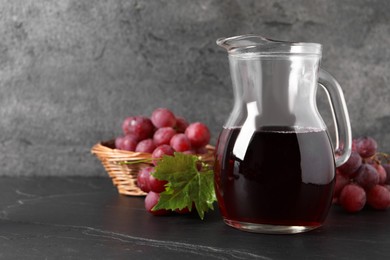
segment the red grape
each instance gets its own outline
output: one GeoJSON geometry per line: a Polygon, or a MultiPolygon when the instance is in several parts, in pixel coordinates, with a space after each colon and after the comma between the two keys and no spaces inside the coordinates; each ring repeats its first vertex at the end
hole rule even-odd
{"type": "Polygon", "coordinates": [[[138,141],[146,139],[152,137],[154,131],[154,127],[150,119],[146,117],[140,116],[136,116],[132,117],[129,117],[125,119],[122,125],[123,132],[126,134],[132,134],[137,137],[138,141]]]}
{"type": "Polygon", "coordinates": [[[129,134],[122,137],[117,137],[115,141],[115,145],[117,149],[119,149],[129,151],[135,151],[137,144],[137,138],[133,135],[132,135],[129,134]]]}
{"type": "Polygon", "coordinates": [[[346,211],[351,212],[357,212],[361,210],[364,206],[366,202],[366,194],[363,188],[355,184],[347,184],[342,190],[340,194],[339,201],[342,206],[346,211]]]}
{"type": "Polygon", "coordinates": [[[148,153],[152,153],[156,147],[152,139],[148,138],[150,139],[147,139],[140,141],[136,147],[135,151],[138,152],[148,153]]]}
{"type": "Polygon", "coordinates": [[[176,118],[172,111],[168,110],[170,109],[163,108],[159,108],[155,110],[154,110],[151,117],[151,120],[154,126],[158,128],[167,127],[174,127],[176,124],[176,118]]]}
{"type": "Polygon", "coordinates": [[[185,134],[181,133],[179,133],[172,137],[171,141],[170,139],[170,144],[173,149],[178,152],[183,152],[191,149],[191,145],[190,141],[185,134]]]}
{"type": "Polygon", "coordinates": [[[151,190],[149,181],[150,173],[155,169],[152,167],[145,167],[140,170],[137,175],[137,185],[141,190],[145,192],[149,192],[151,190]]]}
{"type": "Polygon", "coordinates": [[[390,207],[390,191],[385,187],[381,185],[375,185],[374,187],[370,189],[367,193],[367,203],[372,207],[375,209],[381,210],[386,209],[390,207]]]}
{"type": "Polygon", "coordinates": [[[159,146],[165,144],[169,144],[171,139],[176,133],[176,131],[171,127],[164,127],[160,128],[154,133],[153,140],[156,146],[159,146]]]}
{"type": "Polygon", "coordinates": [[[195,148],[201,147],[206,145],[209,143],[210,139],[210,132],[206,125],[203,124],[199,122],[195,122],[197,123],[193,123],[188,126],[185,132],[185,134],[188,138],[190,141],[191,145],[195,148]]]}
{"type": "Polygon", "coordinates": [[[338,167],[341,173],[348,177],[354,177],[356,174],[356,172],[362,164],[362,159],[360,155],[356,151],[352,151],[350,156],[346,163],[338,167]]]}
{"type": "Polygon", "coordinates": [[[165,191],[165,184],[167,184],[167,181],[163,180],[156,179],[154,176],[150,175],[149,178],[149,182],[150,190],[157,193],[161,193],[161,192],[165,191]]]}
{"type": "Polygon", "coordinates": [[[369,137],[361,137],[356,140],[356,148],[357,152],[362,156],[360,157],[367,158],[372,156],[376,154],[377,148],[377,144],[375,140],[373,138],[369,137]]]}
{"type": "Polygon", "coordinates": [[[145,198],[145,209],[149,212],[154,215],[166,215],[170,212],[167,210],[163,209],[152,211],[152,208],[158,203],[160,196],[159,194],[152,191],[150,191],[145,198]]]}
{"type": "MultiPolygon", "coordinates": [[[[174,150],[171,146],[167,145],[160,145],[154,150],[152,154],[152,158],[158,159],[163,157],[165,155],[171,156],[174,155],[174,150]]],[[[159,160],[153,160],[153,164],[156,165],[158,161],[159,160]]]]}
{"type": "Polygon", "coordinates": [[[182,117],[176,117],[176,124],[175,128],[178,133],[184,133],[186,129],[189,125],[189,123],[182,117]]]}
{"type": "Polygon", "coordinates": [[[355,177],[355,181],[361,186],[366,189],[368,189],[374,186],[379,183],[379,175],[377,171],[372,165],[364,163],[357,171],[357,176],[355,177]]]}

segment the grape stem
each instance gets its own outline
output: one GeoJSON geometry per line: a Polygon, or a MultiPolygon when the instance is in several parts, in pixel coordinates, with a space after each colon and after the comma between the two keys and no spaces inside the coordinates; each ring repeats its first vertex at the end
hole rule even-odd
{"type": "Polygon", "coordinates": [[[390,155],[386,153],[382,152],[377,152],[377,153],[370,157],[365,160],[365,161],[367,160],[371,160],[375,161],[375,163],[379,164],[383,164],[383,161],[386,161],[388,164],[390,161],[390,155]]]}

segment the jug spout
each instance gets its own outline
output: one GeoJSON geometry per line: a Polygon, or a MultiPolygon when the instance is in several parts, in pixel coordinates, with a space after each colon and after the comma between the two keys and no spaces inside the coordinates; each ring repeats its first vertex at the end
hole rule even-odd
{"type": "Polygon", "coordinates": [[[248,35],[243,35],[224,38],[220,38],[215,42],[223,48],[228,51],[229,54],[238,54],[255,53],[265,55],[286,54],[308,54],[321,55],[321,45],[316,43],[291,42],[275,40],[270,39],[260,35],[250,34],[246,34],[248,35]]]}

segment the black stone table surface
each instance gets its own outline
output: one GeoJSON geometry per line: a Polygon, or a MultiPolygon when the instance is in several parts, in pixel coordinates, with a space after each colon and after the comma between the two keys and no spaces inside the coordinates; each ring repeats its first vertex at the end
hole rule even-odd
{"type": "Polygon", "coordinates": [[[365,210],[357,214],[346,214],[338,207],[334,205],[324,227],[303,234],[287,235],[274,235],[256,234],[239,231],[229,227],[223,223],[217,210],[207,214],[205,220],[201,221],[196,215],[159,217],[152,216],[144,210],[143,198],[119,195],[108,178],[40,178],[0,178],[0,259],[220,259],[390,259],[390,211],[380,211],[365,210]]]}

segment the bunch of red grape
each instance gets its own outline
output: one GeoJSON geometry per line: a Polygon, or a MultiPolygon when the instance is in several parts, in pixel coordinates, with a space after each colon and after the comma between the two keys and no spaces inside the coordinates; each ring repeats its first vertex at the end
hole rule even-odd
{"type": "MultiPolygon", "coordinates": [[[[182,152],[188,154],[202,154],[207,153],[206,145],[210,142],[210,132],[208,128],[205,124],[198,122],[189,124],[184,118],[175,116],[173,112],[165,108],[157,108],[152,113],[151,117],[137,116],[128,117],[123,121],[122,128],[124,135],[120,136],[115,139],[115,147],[118,149],[136,152],[148,153],[152,154],[153,163],[154,167],[164,155],[172,156],[176,152],[182,152]]],[[[150,174],[155,170],[153,166],[141,169],[137,177],[137,185],[144,192],[148,193],[145,199],[145,208],[151,213],[155,215],[161,215],[169,213],[165,210],[160,210],[154,211],[150,210],[158,203],[160,193],[164,191],[166,182],[155,178],[150,174]]],[[[189,211],[185,209],[177,212],[181,213],[185,213],[189,211]]]]}
{"type": "Polygon", "coordinates": [[[334,196],[334,202],[340,204],[347,212],[357,212],[363,209],[366,204],[372,208],[380,210],[386,209],[390,207],[390,172],[389,155],[377,152],[377,143],[372,137],[362,137],[353,140],[351,155],[347,162],[336,169],[336,180],[334,196]]]}

